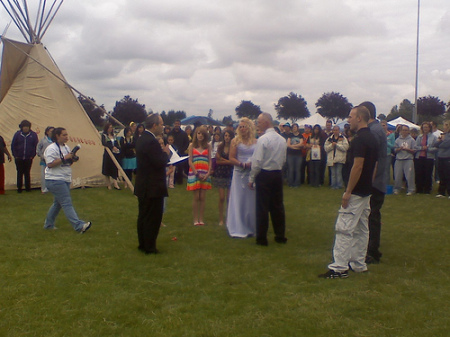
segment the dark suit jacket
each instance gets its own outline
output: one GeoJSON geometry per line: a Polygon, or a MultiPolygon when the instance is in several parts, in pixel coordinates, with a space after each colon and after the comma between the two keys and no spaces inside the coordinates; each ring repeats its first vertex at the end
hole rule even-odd
{"type": "Polygon", "coordinates": [[[136,144],[137,172],[135,186],[135,195],[141,198],[147,197],[156,198],[164,197],[168,196],[166,181],[166,166],[169,160],[167,154],[162,150],[158,141],[153,134],[146,130],[137,141],[136,144]]]}

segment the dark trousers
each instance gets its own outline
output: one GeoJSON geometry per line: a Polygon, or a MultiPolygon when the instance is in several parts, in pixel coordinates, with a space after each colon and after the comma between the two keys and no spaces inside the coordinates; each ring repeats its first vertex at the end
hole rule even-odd
{"type": "Polygon", "coordinates": [[[0,163],[0,194],[5,194],[4,185],[5,178],[4,169],[4,164],[2,163],[0,163]]]}
{"type": "Polygon", "coordinates": [[[371,197],[370,198],[370,205],[371,209],[369,217],[369,240],[367,254],[377,260],[381,259],[381,252],[379,251],[381,234],[381,209],[384,203],[385,193],[373,188],[371,197]]]}
{"type": "Polygon", "coordinates": [[[267,235],[269,224],[269,212],[271,218],[276,242],[286,242],[285,233],[285,213],[283,201],[283,180],[281,171],[271,171],[261,170],[261,172],[257,175],[255,180],[256,188],[256,227],[257,235],[256,237],[257,243],[267,244],[267,235]]]}
{"type": "Polygon", "coordinates": [[[175,165],[175,171],[174,180],[176,184],[182,185],[183,183],[183,177],[185,173],[185,166],[187,162],[188,161],[183,161],[175,165]]]}
{"type": "Polygon", "coordinates": [[[438,193],[442,195],[445,195],[446,191],[449,196],[450,196],[450,158],[438,158],[439,163],[438,164],[439,175],[440,181],[439,186],[438,193]]]}
{"type": "Polygon", "coordinates": [[[22,191],[23,181],[23,177],[25,177],[25,188],[27,191],[31,191],[30,174],[32,163],[32,159],[20,159],[16,158],[15,161],[17,173],[17,185],[18,191],[22,191]]]}
{"type": "Polygon", "coordinates": [[[139,209],[139,213],[137,223],[137,231],[138,235],[139,249],[146,252],[154,252],[156,249],[156,241],[159,231],[163,215],[163,206],[164,198],[162,197],[157,198],[145,197],[138,197],[139,209]]]}
{"type": "Polygon", "coordinates": [[[432,176],[434,164],[434,160],[426,158],[419,158],[414,160],[415,170],[415,175],[416,189],[417,193],[427,193],[427,194],[431,193],[432,187],[432,176]]]}
{"type": "Polygon", "coordinates": [[[321,161],[319,160],[312,160],[309,162],[310,168],[310,185],[314,187],[319,187],[320,183],[321,165],[321,161]]]}
{"type": "Polygon", "coordinates": [[[308,183],[310,182],[310,168],[309,161],[306,161],[306,156],[304,156],[304,160],[302,161],[301,170],[301,174],[300,179],[301,184],[308,183]]]}

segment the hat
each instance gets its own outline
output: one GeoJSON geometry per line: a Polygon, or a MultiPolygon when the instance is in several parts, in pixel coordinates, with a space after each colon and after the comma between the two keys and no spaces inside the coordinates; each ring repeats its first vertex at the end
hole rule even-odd
{"type": "Polygon", "coordinates": [[[306,124],[303,126],[306,128],[311,128],[312,130],[312,125],[306,124]]]}
{"type": "Polygon", "coordinates": [[[290,127],[291,127],[290,123],[288,122],[286,122],[283,126],[287,127],[285,126],[290,127]]]}

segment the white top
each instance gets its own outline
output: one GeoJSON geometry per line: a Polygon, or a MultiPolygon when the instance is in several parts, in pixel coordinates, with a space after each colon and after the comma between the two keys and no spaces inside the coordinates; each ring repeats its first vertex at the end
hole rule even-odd
{"type": "MultiPolygon", "coordinates": [[[[45,172],[45,180],[60,180],[68,182],[71,182],[71,168],[70,164],[62,164],[54,167],[50,168],[46,165],[45,172]]],[[[47,147],[44,153],[45,162],[48,164],[53,162],[54,160],[59,159],[70,153],[70,148],[66,145],[60,146],[59,147],[57,143],[53,143],[47,147]]]]}
{"type": "Polygon", "coordinates": [[[255,150],[251,159],[252,165],[249,180],[250,184],[254,182],[256,176],[262,169],[269,171],[281,170],[286,160],[286,151],[287,147],[286,140],[273,129],[275,128],[268,128],[265,132],[257,141],[255,150]]]}

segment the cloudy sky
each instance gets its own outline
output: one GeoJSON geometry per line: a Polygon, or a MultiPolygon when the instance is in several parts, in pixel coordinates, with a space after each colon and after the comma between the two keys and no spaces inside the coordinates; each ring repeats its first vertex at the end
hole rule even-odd
{"type": "MultiPolygon", "coordinates": [[[[215,118],[231,115],[235,118],[235,107],[243,100],[250,100],[275,117],[274,103],[292,91],[305,97],[311,114],[316,111],[315,103],[324,92],[339,92],[355,105],[364,100],[371,100],[377,105],[379,113],[388,114],[391,108],[405,98],[414,101],[416,42],[417,0],[218,0],[167,0],[163,1],[99,0],[66,0],[43,40],[68,81],[79,90],[111,110],[117,100],[129,95],[153,111],[184,110],[188,115],[205,115],[213,108],[215,118]]],[[[429,95],[438,96],[447,103],[450,99],[450,0],[421,0],[421,9],[419,75],[419,97],[429,95]]],[[[11,25],[6,36],[23,41],[16,27],[11,25]]],[[[3,10],[0,16],[0,31],[10,21],[3,10]]]]}

